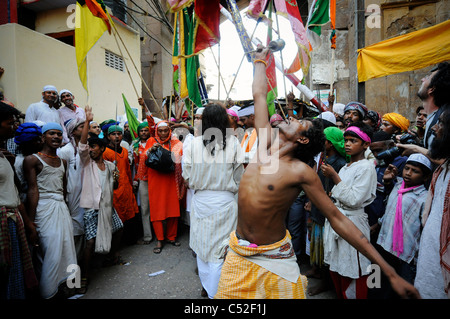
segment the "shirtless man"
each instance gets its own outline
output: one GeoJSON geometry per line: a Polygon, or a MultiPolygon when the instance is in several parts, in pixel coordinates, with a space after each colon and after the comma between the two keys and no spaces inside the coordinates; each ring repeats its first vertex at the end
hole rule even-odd
{"type": "MultiPolygon", "coordinates": [[[[325,216],[338,234],[374,263],[379,265],[382,271],[386,274],[395,290],[402,298],[420,297],[416,289],[396,274],[393,268],[387,264],[357,227],[339,211],[325,193],[317,175],[307,163],[319,151],[317,142],[322,134],[310,120],[297,120],[291,117],[288,122],[283,122],[277,126],[279,143],[273,143],[268,139],[260,139],[257,154],[248,166],[241,180],[239,191],[237,229],[230,236],[229,248],[222,273],[218,291],[215,298],[304,298],[304,289],[298,287],[304,285],[298,275],[291,277],[286,273],[282,275],[284,279],[280,282],[273,274],[272,270],[268,272],[259,268],[255,268],[255,264],[270,267],[269,262],[256,258],[249,258],[255,251],[259,257],[265,253],[264,247],[272,248],[279,243],[283,244],[276,253],[278,258],[286,249],[290,243],[286,230],[285,220],[287,211],[294,201],[301,189],[305,191],[309,199],[325,216]],[[277,172],[265,170],[276,162],[278,166],[277,172]],[[250,275],[255,272],[259,272],[255,278],[250,275]],[[270,281],[274,286],[267,286],[270,281]]],[[[264,61],[268,51],[266,47],[260,52],[255,53],[254,68],[254,79],[252,88],[255,107],[255,126],[258,131],[258,136],[275,136],[276,130],[271,129],[266,101],[267,89],[265,66],[264,61]]],[[[280,264],[283,260],[269,257],[273,261],[280,264]]],[[[293,268],[287,271],[292,274],[293,268]]]]}

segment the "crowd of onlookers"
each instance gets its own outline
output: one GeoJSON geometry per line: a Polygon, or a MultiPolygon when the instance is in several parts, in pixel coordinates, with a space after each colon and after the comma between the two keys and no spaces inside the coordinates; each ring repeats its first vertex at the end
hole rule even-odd
{"type": "MultiPolygon", "coordinates": [[[[146,117],[137,127],[112,119],[93,120],[102,116],[90,107],[78,107],[70,90],[59,90],[50,84],[43,88],[41,101],[31,104],[23,114],[2,95],[1,108],[0,206],[1,212],[1,298],[51,298],[87,292],[93,256],[101,254],[105,266],[124,263],[120,254],[122,243],[147,245],[154,241],[153,254],[161,254],[166,244],[180,246],[177,236],[180,221],[190,226],[190,246],[196,256],[204,296],[213,297],[221,271],[213,251],[222,235],[228,236],[220,227],[234,228],[236,224],[238,183],[258,148],[254,106],[239,107],[233,103],[204,105],[189,111],[177,97],[165,103],[163,119],[152,116],[142,99],[137,100],[146,112],[146,117]],[[171,166],[156,168],[150,163],[152,154],[171,152],[171,166]],[[69,265],[79,265],[80,285],[74,290],[68,289],[66,281],[72,271],[69,265]],[[225,157],[226,166],[201,166],[206,157],[216,158],[220,155],[225,157]],[[222,146],[207,134],[211,128],[219,129],[225,141],[222,146]],[[234,213],[223,219],[205,212],[214,210],[234,213]],[[203,214],[199,222],[198,211],[203,214]],[[234,149],[232,154],[224,149],[234,149]]],[[[447,198],[449,194],[449,119],[450,65],[441,62],[423,79],[418,95],[422,102],[412,123],[404,116],[396,112],[381,114],[360,102],[338,103],[330,96],[327,110],[311,120],[321,123],[325,140],[322,150],[309,165],[315,169],[326,193],[369,239],[383,257],[405,279],[414,284],[424,298],[448,298],[450,277],[449,239],[450,215],[447,198]],[[352,149],[351,130],[364,142],[359,150],[352,149]]],[[[384,276],[380,288],[376,285],[361,295],[357,287],[352,295],[344,278],[366,279],[370,273],[368,260],[343,246],[330,246],[329,223],[319,210],[301,190],[287,216],[286,225],[291,235],[298,263],[310,263],[312,267],[307,276],[320,279],[320,285],[308,291],[311,295],[335,288],[339,298],[391,298],[395,296],[384,276]]],[[[275,128],[288,117],[302,118],[302,114],[295,111],[293,92],[287,95],[287,106],[270,117],[270,125],[275,128]]]]}

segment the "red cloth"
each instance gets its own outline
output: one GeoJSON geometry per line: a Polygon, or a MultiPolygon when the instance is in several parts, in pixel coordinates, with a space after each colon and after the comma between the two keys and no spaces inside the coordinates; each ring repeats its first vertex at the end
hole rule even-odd
{"type": "Polygon", "coordinates": [[[139,143],[137,148],[135,148],[134,155],[135,168],[136,174],[135,172],[134,180],[136,181],[140,180],[147,181],[148,178],[147,173],[147,168],[145,165],[145,161],[147,156],[146,154],[149,147],[148,147],[150,143],[146,143],[145,147],[144,147],[139,143]]]}
{"type": "Polygon", "coordinates": [[[218,43],[220,39],[220,31],[219,27],[220,21],[220,0],[195,0],[195,7],[194,5],[195,15],[198,24],[197,31],[195,37],[195,48],[194,53],[197,53],[218,43]]]}
{"type": "MultiPolygon", "coordinates": [[[[180,217],[180,209],[178,192],[179,186],[176,177],[176,172],[166,173],[161,173],[151,168],[147,168],[148,186],[149,192],[150,212],[151,222],[164,220],[170,217],[180,217]]],[[[147,142],[148,147],[151,148],[156,142],[154,138],[150,138],[147,142]]],[[[172,152],[176,152],[174,144],[181,144],[181,142],[176,143],[172,140],[171,142],[172,146],[172,152]]],[[[163,147],[169,149],[168,145],[164,144],[163,147]]],[[[180,157],[182,154],[182,148],[178,148],[181,150],[180,157]]]]}
{"type": "MultiPolygon", "coordinates": [[[[168,150],[170,149],[175,156],[176,160],[175,167],[175,171],[171,173],[161,173],[151,168],[147,168],[148,186],[149,190],[150,214],[151,222],[164,220],[170,217],[180,217],[180,201],[183,197],[185,193],[184,181],[181,175],[182,142],[173,136],[170,131],[168,138],[163,141],[157,136],[150,138],[147,142],[146,148],[150,148],[156,143],[158,143],[168,150]]],[[[156,127],[156,133],[159,124],[167,121],[160,121],[156,127]]]]}
{"type": "Polygon", "coordinates": [[[169,218],[167,219],[166,230],[166,234],[164,237],[164,231],[163,222],[161,221],[153,221],[152,223],[155,234],[157,238],[157,240],[162,241],[166,238],[166,239],[170,241],[174,241],[176,239],[178,226],[178,222],[179,218],[169,218]]]}
{"type": "Polygon", "coordinates": [[[334,284],[338,300],[339,299],[354,299],[355,296],[348,296],[348,289],[350,285],[354,280],[355,287],[354,287],[356,299],[367,299],[368,291],[367,280],[368,276],[362,276],[357,279],[342,276],[336,272],[330,271],[330,275],[334,284]]]}
{"type": "MultiPolygon", "coordinates": [[[[134,146],[134,154],[133,154],[135,165],[135,169],[136,173],[134,179],[135,181],[142,180],[147,181],[147,169],[145,165],[146,153],[148,149],[148,143],[143,147],[138,141],[134,146]]],[[[154,119],[151,115],[147,115],[148,126],[150,134],[150,138],[155,136],[155,123],[154,119]]]]}
{"type": "Polygon", "coordinates": [[[139,211],[134,193],[133,193],[131,169],[128,157],[128,151],[122,147],[122,151],[115,156],[115,151],[107,147],[103,155],[104,159],[113,162],[117,159],[117,167],[120,175],[118,188],[114,190],[113,201],[113,205],[123,223],[124,222],[134,217],[139,211]]]}

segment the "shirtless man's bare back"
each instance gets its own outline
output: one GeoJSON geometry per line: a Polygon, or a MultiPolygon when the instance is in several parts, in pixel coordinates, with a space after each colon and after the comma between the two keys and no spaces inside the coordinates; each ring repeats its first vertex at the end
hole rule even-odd
{"type": "Polygon", "coordinates": [[[255,107],[255,127],[258,131],[259,142],[258,151],[251,163],[247,167],[240,184],[238,204],[239,208],[236,235],[256,245],[267,245],[281,240],[286,234],[285,219],[288,209],[298,195],[302,188],[311,201],[326,217],[336,232],[374,263],[378,264],[390,280],[392,285],[398,294],[403,297],[420,297],[416,289],[395,273],[394,269],[385,262],[368,240],[354,224],[340,212],[325,193],[317,174],[306,162],[319,152],[323,142],[319,144],[322,134],[311,121],[292,118],[277,125],[278,130],[273,130],[269,123],[269,116],[266,102],[267,88],[265,65],[257,60],[265,60],[267,49],[255,53],[254,79],[252,88],[255,107]],[[270,165],[278,168],[274,171],[269,169],[270,165]],[[273,138],[264,139],[265,135],[273,138]]]}

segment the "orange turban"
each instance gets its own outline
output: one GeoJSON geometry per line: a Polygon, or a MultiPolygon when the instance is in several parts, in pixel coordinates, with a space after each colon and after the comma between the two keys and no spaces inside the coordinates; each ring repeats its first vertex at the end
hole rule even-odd
{"type": "Polygon", "coordinates": [[[384,115],[383,116],[383,120],[385,120],[389,122],[393,125],[401,129],[402,132],[406,132],[408,129],[410,125],[410,121],[400,114],[396,113],[388,113],[384,115]]]}

